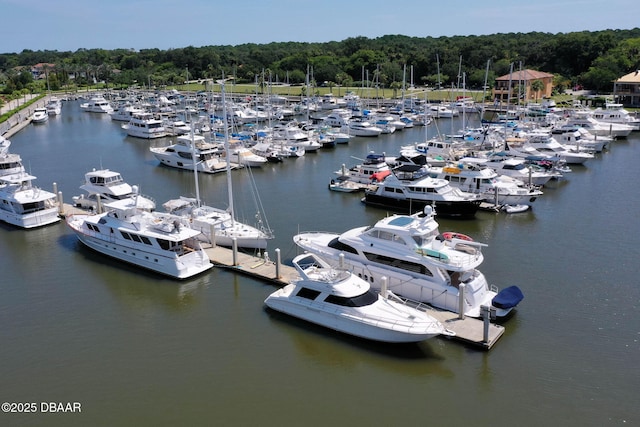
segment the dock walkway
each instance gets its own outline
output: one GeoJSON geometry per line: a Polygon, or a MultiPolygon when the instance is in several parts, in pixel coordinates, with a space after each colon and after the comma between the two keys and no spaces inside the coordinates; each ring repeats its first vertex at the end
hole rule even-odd
{"type": "MultiPolygon", "coordinates": [[[[275,250],[275,260],[238,251],[224,247],[207,245],[204,249],[214,266],[270,283],[278,287],[284,286],[296,278],[298,274],[294,267],[281,264],[279,249],[275,250]]],[[[504,332],[504,327],[491,322],[487,319],[482,319],[467,317],[461,318],[457,313],[436,309],[424,304],[417,305],[407,301],[406,303],[426,312],[438,320],[448,329],[456,334],[451,339],[486,350],[491,349],[504,332]]],[[[64,217],[74,214],[87,212],[74,206],[64,203],[60,210],[60,216],[64,217]]]]}
{"type": "MultiPolygon", "coordinates": [[[[284,286],[297,277],[298,273],[292,266],[282,265],[277,261],[266,260],[260,257],[237,251],[234,264],[234,253],[232,249],[220,247],[211,247],[205,249],[212,263],[219,267],[226,268],[235,272],[269,282],[277,286],[284,286]]],[[[488,321],[483,319],[465,317],[461,319],[457,313],[437,309],[421,304],[419,308],[438,320],[448,329],[456,334],[451,339],[487,350],[491,349],[504,332],[504,327],[488,321]],[[485,327],[487,328],[485,340],[485,327]]]]}

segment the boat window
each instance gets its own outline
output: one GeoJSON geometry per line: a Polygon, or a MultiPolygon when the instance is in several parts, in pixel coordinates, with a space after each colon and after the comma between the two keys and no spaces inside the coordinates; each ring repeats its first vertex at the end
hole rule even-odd
{"type": "Polygon", "coordinates": [[[144,236],[140,236],[141,239],[143,243],[148,244],[146,245],[150,245],[152,244],[150,239],[148,237],[144,236]]]}
{"type": "Polygon", "coordinates": [[[354,248],[339,241],[337,237],[330,242],[329,242],[328,246],[334,249],[338,250],[342,252],[346,252],[356,254],[358,253],[354,248]]]}
{"type": "Polygon", "coordinates": [[[170,242],[167,240],[157,238],[159,239],[156,239],[161,248],[165,250],[169,250],[170,246],[170,242]]]}
{"type": "Polygon", "coordinates": [[[302,287],[297,293],[296,296],[307,299],[311,300],[315,300],[315,299],[321,292],[307,288],[302,287]]]}
{"type": "Polygon", "coordinates": [[[127,240],[131,240],[131,238],[129,234],[125,232],[121,231],[121,235],[127,240]]]}
{"type": "Polygon", "coordinates": [[[430,270],[425,266],[421,264],[407,261],[373,253],[365,252],[364,254],[368,260],[377,263],[397,268],[404,270],[421,274],[429,276],[433,276],[430,270]]]}
{"type": "Polygon", "coordinates": [[[349,307],[359,307],[366,306],[370,305],[374,303],[378,300],[378,295],[374,292],[369,289],[366,293],[353,297],[343,297],[335,295],[329,295],[325,300],[325,302],[337,305],[349,307]]]}

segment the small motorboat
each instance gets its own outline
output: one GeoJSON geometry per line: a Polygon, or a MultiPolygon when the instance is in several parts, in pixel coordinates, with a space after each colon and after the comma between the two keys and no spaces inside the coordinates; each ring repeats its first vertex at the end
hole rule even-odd
{"type": "Polygon", "coordinates": [[[299,278],[268,296],[264,301],[266,306],[274,310],[341,332],[362,338],[383,342],[403,343],[423,341],[439,335],[451,336],[455,334],[447,329],[440,322],[425,311],[409,306],[406,302],[387,290],[377,293],[372,290],[369,283],[347,270],[334,268],[315,254],[306,253],[293,258],[293,264],[299,274],[299,278]]]}

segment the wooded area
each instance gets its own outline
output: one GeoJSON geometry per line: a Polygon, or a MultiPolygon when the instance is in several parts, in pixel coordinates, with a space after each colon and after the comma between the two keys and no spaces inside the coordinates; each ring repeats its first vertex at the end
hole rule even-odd
{"type": "Polygon", "coordinates": [[[157,49],[129,50],[79,49],[75,52],[41,51],[24,50],[19,53],[0,53],[0,86],[4,94],[27,90],[33,93],[43,89],[59,90],[71,84],[77,87],[102,82],[109,87],[127,87],[133,84],[155,87],[183,84],[185,80],[204,80],[232,76],[239,82],[305,84],[309,72],[314,85],[367,86],[378,85],[383,88],[399,88],[411,86],[448,87],[482,89],[485,83],[491,87],[495,78],[509,73],[511,69],[533,69],[555,74],[554,86],[558,92],[578,86],[600,92],[611,92],[615,79],[640,67],[640,28],[628,30],[609,30],[593,32],[552,33],[510,33],[481,36],[429,37],[424,38],[390,35],[377,38],[353,37],[339,42],[311,43],[296,42],[193,47],[164,50],[157,49]],[[32,75],[30,68],[39,63],[49,64],[43,67],[46,83],[32,75]]]}

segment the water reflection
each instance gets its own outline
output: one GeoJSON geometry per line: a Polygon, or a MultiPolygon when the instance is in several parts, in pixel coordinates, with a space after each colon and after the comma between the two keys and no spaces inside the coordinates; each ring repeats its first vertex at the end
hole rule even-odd
{"type": "Polygon", "coordinates": [[[377,342],[356,337],[329,329],[264,307],[273,326],[286,333],[291,339],[299,353],[323,365],[330,366],[337,366],[351,370],[360,365],[364,364],[375,369],[390,370],[406,375],[435,375],[445,377],[453,375],[449,370],[444,368],[437,362],[444,359],[438,350],[442,346],[452,345],[445,339],[436,338],[418,343],[405,343],[397,344],[377,342]],[[414,362],[408,370],[407,362],[414,362]]]}

